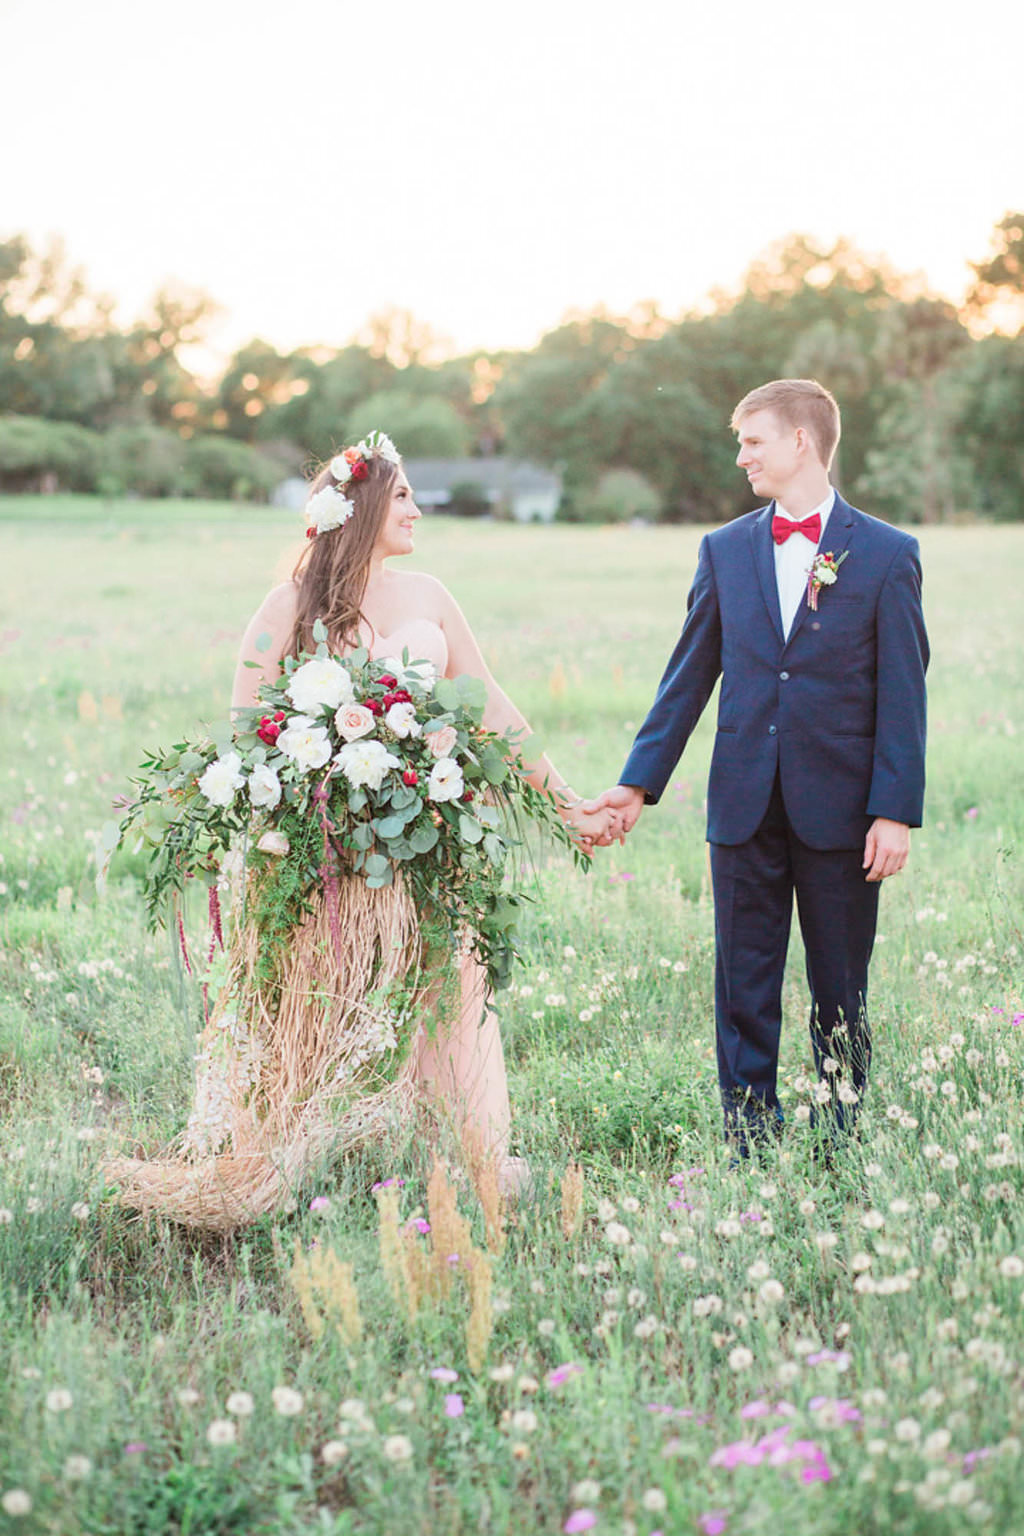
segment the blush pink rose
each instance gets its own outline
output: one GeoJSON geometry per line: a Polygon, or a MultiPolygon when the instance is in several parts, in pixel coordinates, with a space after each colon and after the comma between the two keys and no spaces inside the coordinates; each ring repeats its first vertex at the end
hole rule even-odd
{"type": "Polygon", "coordinates": [[[335,715],[335,726],[340,736],[347,742],[353,742],[373,732],[375,725],[375,715],[363,705],[353,703],[345,705],[338,709],[335,715]]]}
{"type": "Polygon", "coordinates": [[[439,729],[425,732],[423,738],[434,758],[441,759],[449,756],[457,741],[457,733],[454,727],[446,726],[439,729]]]}

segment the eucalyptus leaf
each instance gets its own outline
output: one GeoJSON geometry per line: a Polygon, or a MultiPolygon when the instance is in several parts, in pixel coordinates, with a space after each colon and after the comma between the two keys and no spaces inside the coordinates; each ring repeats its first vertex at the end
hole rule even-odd
{"type": "Polygon", "coordinates": [[[381,818],[374,823],[375,829],[380,837],[387,840],[398,837],[402,834],[405,826],[404,818],[396,815],[392,815],[381,818]]]}
{"type": "Polygon", "coordinates": [[[367,803],[367,797],[364,790],[360,788],[354,788],[349,795],[348,800],[349,809],[354,813],[357,813],[365,808],[367,803]]]}
{"type": "Polygon", "coordinates": [[[201,767],[205,764],[205,760],[203,756],[196,752],[188,751],[182,754],[178,760],[177,766],[183,771],[187,773],[193,772],[201,767]]]}
{"type": "Polygon", "coordinates": [[[491,863],[498,867],[503,864],[507,850],[504,841],[496,834],[491,832],[486,834],[483,839],[483,849],[491,863]]]}
{"type": "Polygon", "coordinates": [[[368,889],[381,889],[390,886],[393,882],[393,873],[389,863],[383,875],[375,876],[368,876],[366,882],[368,889]]]}
{"type": "Polygon", "coordinates": [[[322,644],[327,642],[328,638],[328,630],[322,619],[318,618],[314,622],[312,628],[312,637],[315,644],[322,644]]]}
{"type": "Polygon", "coordinates": [[[368,823],[360,823],[356,824],[351,830],[350,837],[352,845],[357,849],[366,850],[372,845],[374,835],[372,826],[368,823]]]}
{"type": "Polygon", "coordinates": [[[439,839],[438,829],[430,821],[425,824],[417,827],[410,835],[409,842],[414,852],[420,854],[429,852],[437,843],[439,839]]]}
{"type": "Polygon", "coordinates": [[[481,678],[468,674],[461,674],[454,680],[461,702],[470,708],[481,709],[485,708],[487,703],[487,689],[481,678]]]}
{"type": "Polygon", "coordinates": [[[460,699],[460,692],[454,681],[443,677],[436,682],[434,690],[434,699],[447,711],[453,711],[459,707],[460,699]]]}
{"type": "Polygon", "coordinates": [[[482,825],[474,818],[462,813],[459,818],[459,832],[463,841],[470,844],[478,844],[484,836],[482,825]]]}
{"type": "MultiPolygon", "coordinates": [[[[386,872],[390,874],[390,861],[384,856],[380,854],[371,854],[366,857],[364,866],[367,876],[373,878],[381,878],[386,872]]],[[[390,883],[389,879],[383,883],[390,883]]]]}

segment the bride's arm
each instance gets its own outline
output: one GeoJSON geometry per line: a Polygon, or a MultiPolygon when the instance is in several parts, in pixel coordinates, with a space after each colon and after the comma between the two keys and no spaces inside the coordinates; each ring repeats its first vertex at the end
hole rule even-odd
{"type": "Polygon", "coordinates": [[[272,589],[250,620],[242,639],[232,692],[231,709],[256,705],[259,686],[263,682],[275,682],[293,630],[296,612],[296,589],[293,582],[288,581],[272,589]],[[269,636],[269,646],[264,638],[269,636]]]}
{"type": "Polygon", "coordinates": [[[467,674],[480,678],[487,688],[487,703],[483,718],[484,727],[499,734],[522,733],[519,739],[525,753],[523,765],[525,777],[536,788],[550,795],[564,820],[587,840],[604,837],[609,830],[609,822],[602,821],[600,813],[587,813],[578,809],[583,799],[568,783],[547,756],[530,752],[528,739],[532,734],[528,722],[491,674],[470,627],[454,597],[438,582],[442,624],[448,644],[448,676],[467,674]]]}

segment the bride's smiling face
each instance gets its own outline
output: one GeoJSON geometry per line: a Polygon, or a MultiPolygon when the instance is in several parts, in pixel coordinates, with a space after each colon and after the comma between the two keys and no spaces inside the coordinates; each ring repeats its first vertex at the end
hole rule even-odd
{"type": "Polygon", "coordinates": [[[414,548],[413,528],[415,523],[422,515],[414,500],[412,490],[403,470],[399,468],[392,490],[391,498],[378,536],[375,553],[379,558],[409,554],[414,548]]]}

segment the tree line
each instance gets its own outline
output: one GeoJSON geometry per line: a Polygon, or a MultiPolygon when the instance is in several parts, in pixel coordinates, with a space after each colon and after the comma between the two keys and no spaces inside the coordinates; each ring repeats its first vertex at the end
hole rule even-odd
{"type": "Polygon", "coordinates": [[[577,518],[646,515],[669,521],[722,521],[751,505],[736,469],[728,421],[734,402],[756,384],[781,375],[817,377],[837,394],[844,414],[836,480],[848,498],[895,521],[928,522],[970,515],[1016,520],[1024,513],[1024,214],[1012,213],[998,224],[962,311],[844,241],[827,248],[795,235],[771,248],[749,268],[738,294],[714,293],[703,310],[672,321],[648,305],[620,318],[602,312],[570,316],[531,348],[443,357],[429,329],[401,311],[376,316],[349,345],[280,351],[258,338],[239,348],[213,383],[201,381],[186,365],[190,347],[203,341],[217,308],[205,294],[168,287],[157,294],[147,315],[127,328],[114,323],[111,303],[91,293],[58,246],[38,253],[20,236],[0,243],[0,490],[62,488],[105,493],[266,498],[277,483],[379,424],[391,433],[408,457],[469,457],[503,453],[559,469],[564,479],[563,515],[577,518]]]}

